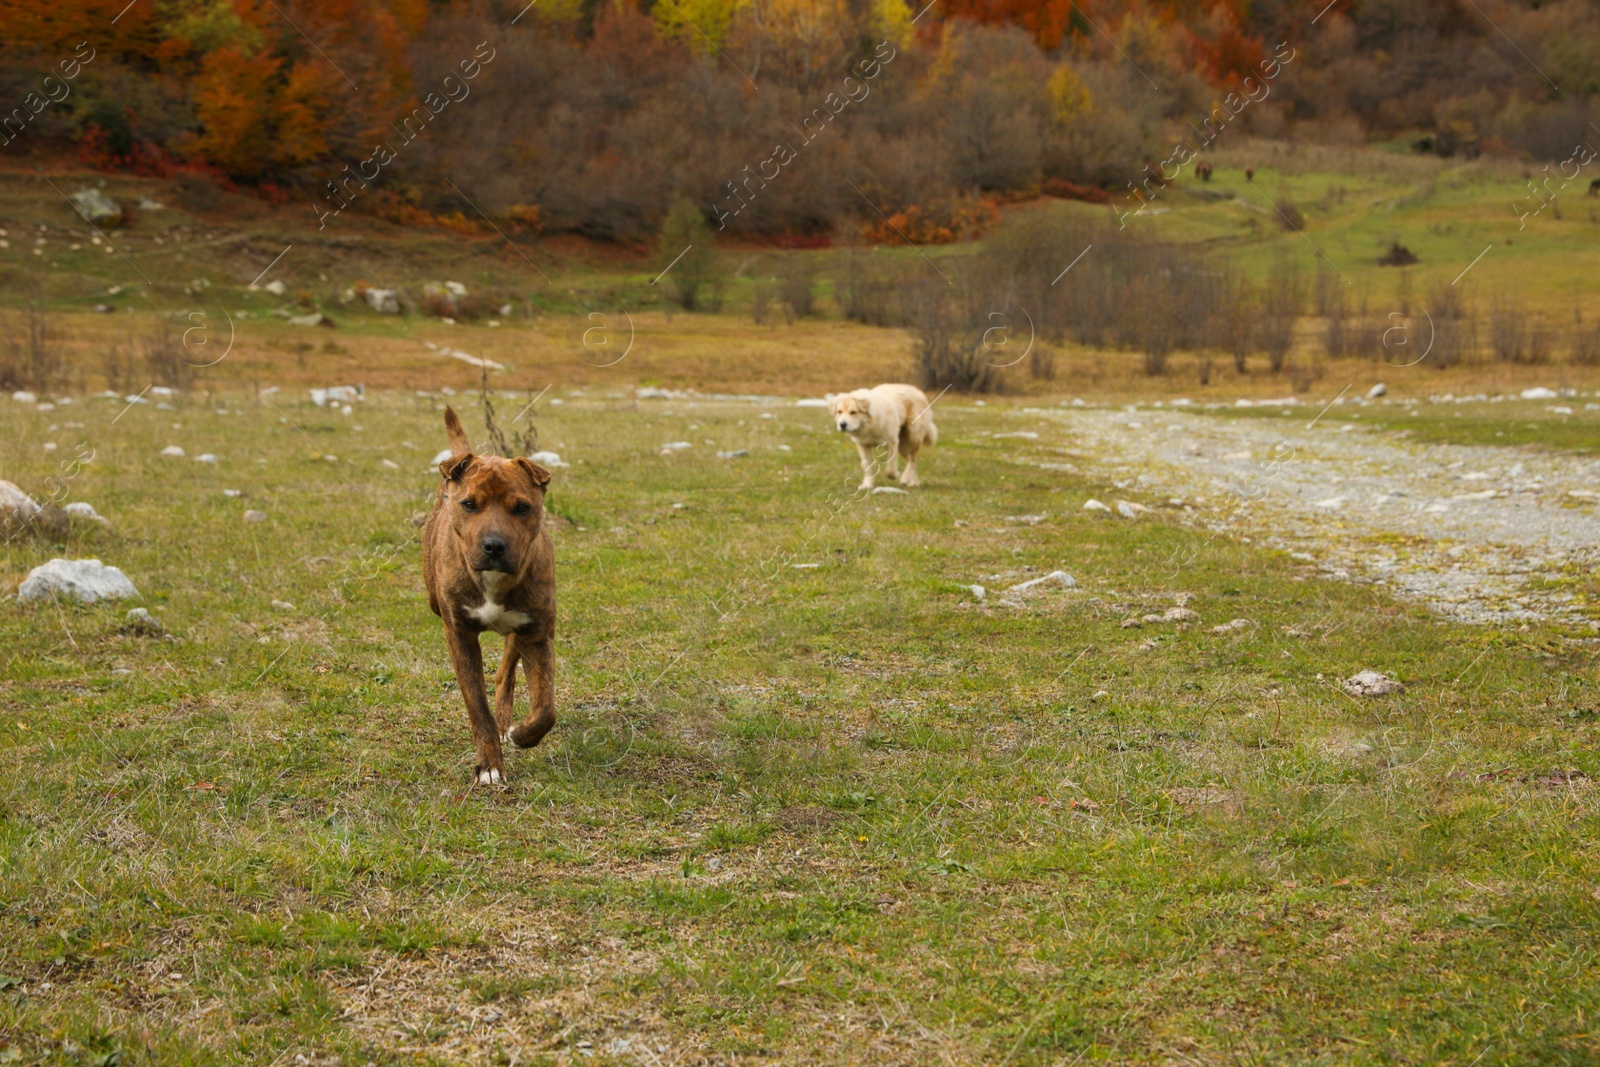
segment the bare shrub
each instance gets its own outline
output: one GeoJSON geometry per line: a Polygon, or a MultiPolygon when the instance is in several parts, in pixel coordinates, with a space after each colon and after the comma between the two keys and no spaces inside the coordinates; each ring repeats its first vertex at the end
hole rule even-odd
{"type": "Polygon", "coordinates": [[[1298,266],[1285,256],[1265,287],[1261,303],[1258,331],[1261,346],[1268,356],[1270,369],[1275,373],[1281,371],[1294,343],[1296,328],[1304,301],[1304,287],[1298,266]]]}
{"type": "Polygon", "coordinates": [[[841,254],[835,276],[835,289],[842,311],[847,318],[869,325],[884,327],[905,325],[902,306],[895,293],[895,272],[880,255],[848,247],[841,254]]]}
{"type": "Polygon", "coordinates": [[[752,298],[752,318],[755,325],[769,325],[774,323],[774,305],[777,293],[777,283],[769,279],[758,279],[754,284],[752,298]]]}
{"type": "Polygon", "coordinates": [[[1053,349],[1041,344],[1035,344],[1029,355],[1028,365],[1030,377],[1040,380],[1054,380],[1056,373],[1056,354],[1053,349]]]}
{"type": "Polygon", "coordinates": [[[1572,362],[1584,366],[1593,366],[1600,365],[1600,321],[1586,324],[1582,321],[1581,309],[1575,315],[1575,320],[1570,337],[1570,351],[1572,362]]]}
{"type": "Polygon", "coordinates": [[[992,392],[1000,387],[1000,375],[983,343],[983,335],[987,325],[985,315],[966,277],[953,284],[926,272],[919,272],[906,279],[902,287],[902,302],[914,343],[921,383],[927,389],[950,388],[967,392],[992,392]]]}
{"type": "Polygon", "coordinates": [[[789,257],[781,269],[778,282],[779,296],[795,318],[802,318],[814,315],[816,310],[817,267],[811,257],[789,257]]]}
{"type": "Polygon", "coordinates": [[[1214,345],[1232,357],[1236,371],[1243,375],[1247,370],[1247,359],[1254,343],[1259,317],[1259,297],[1255,288],[1247,278],[1235,271],[1227,271],[1224,276],[1218,301],[1210,326],[1214,345]]]}
{"type": "Polygon", "coordinates": [[[1286,229],[1298,231],[1303,229],[1305,225],[1305,219],[1303,214],[1293,201],[1286,197],[1280,197],[1274,206],[1276,215],[1280,224],[1286,229]]]}
{"type": "Polygon", "coordinates": [[[1536,364],[1548,362],[1552,346],[1551,331],[1542,314],[1530,311],[1521,299],[1507,295],[1499,295],[1491,303],[1489,313],[1490,344],[1496,359],[1506,362],[1536,364]]]}
{"type": "Polygon", "coordinates": [[[20,307],[10,315],[4,324],[5,338],[0,344],[0,386],[10,389],[24,388],[44,389],[64,381],[67,376],[67,368],[52,321],[42,280],[35,276],[25,280],[22,286],[24,298],[20,307]]]}
{"type": "Polygon", "coordinates": [[[182,336],[166,317],[158,317],[149,331],[139,341],[140,355],[147,384],[159,385],[187,392],[194,381],[196,369],[191,361],[189,352],[182,343],[182,336]]]}
{"type": "Polygon", "coordinates": [[[1461,289],[1446,285],[1438,288],[1428,295],[1425,306],[1432,325],[1432,345],[1428,357],[1434,366],[1443,369],[1463,363],[1470,359],[1476,346],[1476,323],[1461,289]]]}

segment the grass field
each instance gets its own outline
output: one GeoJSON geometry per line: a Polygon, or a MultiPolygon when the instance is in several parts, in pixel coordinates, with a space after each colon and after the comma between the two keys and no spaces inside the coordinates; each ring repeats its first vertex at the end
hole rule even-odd
{"type": "MultiPolygon", "coordinates": [[[[563,385],[532,410],[541,445],[565,456],[551,499],[560,581],[557,728],[540,748],[511,756],[507,789],[473,789],[466,717],[422,590],[413,514],[427,505],[442,436],[440,396],[373,390],[349,417],[309,406],[301,390],[180,397],[174,411],[90,399],[46,413],[3,401],[0,472],[35,493],[82,440],[96,455],[66,487],[112,520],[60,544],[15,540],[0,550],[0,593],[51,555],[97,556],[126,570],[170,636],[123,633],[124,604],[87,608],[0,606],[0,1063],[1208,1063],[1594,1063],[1600,1054],[1594,936],[1600,891],[1594,784],[1600,702],[1594,644],[1557,629],[1450,626],[1362,585],[1321,581],[1291,559],[1153,515],[1133,522],[1083,511],[1085,498],[1127,496],[1092,473],[1049,472],[1011,462],[1012,408],[948,398],[936,409],[942,439],[913,495],[854,496],[855,458],[815,409],[577,394],[563,385]],[[1368,666],[1404,679],[1402,695],[1357,701],[1335,682],[1368,666]],[[1006,587],[1060,568],[1080,584],[1007,596],[1006,587]],[[1197,620],[1122,626],[1186,603],[1197,620]],[[158,455],[169,444],[220,457],[215,466],[158,455]]],[[[504,422],[526,401],[496,396],[504,422]]]]}

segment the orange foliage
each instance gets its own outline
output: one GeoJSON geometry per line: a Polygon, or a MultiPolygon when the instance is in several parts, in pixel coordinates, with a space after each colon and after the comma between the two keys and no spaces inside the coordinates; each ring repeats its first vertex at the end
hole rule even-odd
{"type": "Polygon", "coordinates": [[[863,228],[863,236],[871,243],[894,243],[905,239],[915,244],[948,244],[980,237],[1000,221],[1000,211],[992,199],[982,197],[974,199],[963,198],[925,209],[919,205],[911,205],[889,214],[887,219],[863,228]]]}

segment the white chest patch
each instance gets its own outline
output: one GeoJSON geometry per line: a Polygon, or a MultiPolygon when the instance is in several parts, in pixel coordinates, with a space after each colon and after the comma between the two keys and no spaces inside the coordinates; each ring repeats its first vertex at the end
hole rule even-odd
{"type": "Polygon", "coordinates": [[[510,633],[529,622],[531,617],[525,612],[506,609],[496,600],[502,585],[511,576],[498,572],[486,572],[481,575],[485,596],[485,604],[469,610],[469,614],[485,627],[503,635],[510,633]]]}

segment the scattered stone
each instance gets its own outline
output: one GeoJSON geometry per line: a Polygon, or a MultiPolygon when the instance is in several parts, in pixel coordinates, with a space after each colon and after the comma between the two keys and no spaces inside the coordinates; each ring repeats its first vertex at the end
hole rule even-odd
{"type": "Polygon", "coordinates": [[[219,461],[217,455],[210,453],[203,453],[195,457],[196,462],[216,465],[219,461]]]}
{"type": "Polygon", "coordinates": [[[1049,584],[1057,584],[1063,587],[1070,588],[1076,587],[1078,583],[1074,577],[1065,571],[1057,570],[1043,576],[1020,583],[1009,588],[1008,592],[1022,592],[1049,584]]]}
{"type": "Polygon", "coordinates": [[[398,292],[394,289],[388,289],[366,288],[362,294],[369,308],[380,314],[399,314],[401,310],[398,299],[398,292]]]}
{"type": "Polygon", "coordinates": [[[1214,635],[1224,635],[1253,628],[1255,624],[1250,620],[1242,618],[1236,618],[1227,623],[1212,627],[1210,633],[1214,635]]]}
{"type": "Polygon", "coordinates": [[[665,443],[660,450],[663,455],[669,454],[676,451],[689,450],[692,446],[691,442],[681,441],[665,443]]]}
{"type": "Polygon", "coordinates": [[[1314,506],[1321,509],[1328,510],[1335,510],[1343,506],[1346,499],[1342,496],[1338,496],[1315,502],[1314,506]]]}
{"type": "Polygon", "coordinates": [[[312,312],[307,314],[289,317],[287,321],[289,325],[308,327],[322,327],[333,328],[337,325],[331,318],[320,312],[312,312]]]}
{"type": "Polygon", "coordinates": [[[20,390],[12,393],[12,400],[19,403],[28,404],[33,404],[37,402],[37,395],[30,391],[20,390]]]}
{"type": "Polygon", "coordinates": [[[737,449],[739,450],[721,451],[716,452],[716,457],[720,460],[729,460],[746,457],[750,454],[748,449],[737,449]]]}
{"type": "Polygon", "coordinates": [[[559,468],[570,467],[569,463],[563,461],[558,453],[551,451],[539,451],[529,455],[527,458],[536,463],[549,468],[559,468]]]}
{"type": "Polygon", "coordinates": [[[1180,605],[1166,611],[1161,617],[1159,621],[1170,622],[1183,622],[1194,621],[1198,619],[1198,614],[1185,606],[1180,605]]]}
{"type": "Polygon", "coordinates": [[[896,487],[882,486],[876,486],[871,491],[873,495],[909,495],[907,490],[896,487]]]}
{"type": "Polygon", "coordinates": [[[1085,502],[1083,506],[1084,510],[1093,511],[1110,512],[1111,509],[1105,504],[1095,499],[1091,498],[1085,502]]]}
{"type": "Polygon", "coordinates": [[[357,385],[349,386],[337,386],[320,389],[309,389],[310,397],[314,405],[320,408],[325,407],[330,404],[339,405],[362,399],[364,395],[364,385],[357,385]]]}
{"type": "Polygon", "coordinates": [[[0,480],[0,517],[14,517],[26,520],[31,519],[41,513],[42,507],[19,487],[10,481],[0,480]]]}
{"type": "Polygon", "coordinates": [[[164,626],[144,608],[137,607],[130,610],[126,616],[123,629],[127,632],[139,635],[150,636],[156,636],[165,632],[164,626]]]}
{"type": "Polygon", "coordinates": [[[285,601],[273,599],[271,603],[272,608],[279,611],[292,612],[296,610],[295,604],[285,601]]]}
{"type": "Polygon", "coordinates": [[[828,404],[827,400],[823,398],[803,398],[796,401],[795,407],[812,408],[826,408],[828,404]]]}
{"type": "Polygon", "coordinates": [[[185,451],[181,446],[171,445],[161,449],[160,455],[164,457],[175,458],[181,458],[186,455],[185,451]]]}
{"type": "Polygon", "coordinates": [[[264,522],[267,518],[267,514],[263,511],[252,509],[246,511],[243,516],[244,521],[251,523],[257,523],[264,522]]]}
{"type": "Polygon", "coordinates": [[[1122,621],[1120,628],[1125,629],[1141,627],[1143,621],[1137,617],[1131,617],[1122,621]]]}
{"type": "Polygon", "coordinates": [[[380,465],[386,469],[395,470],[399,470],[400,468],[398,464],[386,458],[380,459],[380,465]]]}
{"type": "Polygon", "coordinates": [[[82,189],[69,195],[68,199],[74,208],[86,221],[95,226],[120,226],[124,219],[123,209],[117,202],[97,189],[82,189]]]}
{"type": "Polygon", "coordinates": [[[98,559],[82,560],[69,560],[57,558],[31,570],[17,591],[18,602],[28,602],[60,596],[88,604],[104,599],[119,599],[139,596],[138,590],[120,569],[105,565],[98,559]]]}
{"type": "Polygon", "coordinates": [[[986,599],[987,593],[985,587],[979,584],[973,584],[967,588],[977,600],[982,601],[986,599]]]}
{"type": "Polygon", "coordinates": [[[109,524],[107,519],[97,512],[93,506],[85,502],[70,502],[64,506],[63,510],[69,517],[87,520],[105,524],[109,524]]]}
{"type": "Polygon", "coordinates": [[[1387,388],[1385,383],[1380,382],[1372,386],[1365,396],[1369,399],[1376,399],[1385,396],[1387,392],[1387,388]]]}
{"type": "Polygon", "coordinates": [[[430,462],[430,469],[437,468],[438,465],[450,459],[454,454],[450,449],[446,448],[437,453],[430,462]]]}
{"type": "Polygon", "coordinates": [[[1523,390],[1519,395],[1521,399],[1528,400],[1538,400],[1557,399],[1560,395],[1557,391],[1542,387],[1535,387],[1523,390]]]}
{"type": "Polygon", "coordinates": [[[1381,696],[1400,691],[1405,687],[1400,682],[1383,674],[1369,670],[1364,670],[1344,681],[1341,687],[1352,696],[1381,696]]]}
{"type": "Polygon", "coordinates": [[[282,296],[286,294],[287,290],[287,286],[283,281],[275,279],[264,286],[265,291],[276,296],[282,296]]]}
{"type": "Polygon", "coordinates": [[[1038,432],[1028,431],[1015,431],[1017,432],[999,433],[993,434],[992,438],[997,440],[1002,439],[1012,439],[1037,440],[1039,436],[1038,432]]]}
{"type": "Polygon", "coordinates": [[[239,498],[243,495],[242,491],[235,489],[225,489],[221,491],[226,498],[234,499],[239,498]]]}
{"type": "Polygon", "coordinates": [[[1119,501],[1116,505],[1116,510],[1118,514],[1126,518],[1133,519],[1148,511],[1148,507],[1140,504],[1123,501],[1119,501]]]}

